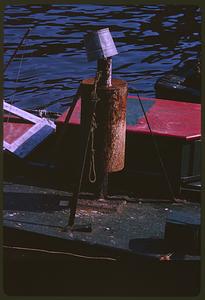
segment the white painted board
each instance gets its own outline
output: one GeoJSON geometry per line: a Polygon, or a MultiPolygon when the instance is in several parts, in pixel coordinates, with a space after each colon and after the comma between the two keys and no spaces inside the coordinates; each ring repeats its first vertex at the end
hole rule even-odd
{"type": "Polygon", "coordinates": [[[55,131],[56,127],[55,123],[45,118],[41,118],[34,115],[16,107],[7,103],[4,100],[3,107],[4,110],[9,112],[33,123],[33,126],[29,129],[13,142],[9,143],[4,140],[3,142],[3,146],[5,150],[9,151],[21,158],[24,158],[32,151],[41,143],[51,134],[55,131]]]}

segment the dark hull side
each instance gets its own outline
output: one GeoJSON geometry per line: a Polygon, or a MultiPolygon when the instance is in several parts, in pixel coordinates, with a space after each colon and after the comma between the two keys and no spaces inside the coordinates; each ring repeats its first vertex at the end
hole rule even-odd
{"type": "Polygon", "coordinates": [[[30,296],[197,296],[200,291],[200,261],[196,260],[160,261],[155,258],[144,255],[131,254],[125,251],[121,251],[110,247],[100,247],[96,245],[89,245],[82,242],[77,242],[73,243],[65,240],[48,236],[5,227],[4,232],[5,238],[4,259],[4,290],[7,295],[30,296]],[[34,250],[40,248],[49,251],[40,251],[34,250]],[[74,253],[78,255],[71,255],[74,253]]]}

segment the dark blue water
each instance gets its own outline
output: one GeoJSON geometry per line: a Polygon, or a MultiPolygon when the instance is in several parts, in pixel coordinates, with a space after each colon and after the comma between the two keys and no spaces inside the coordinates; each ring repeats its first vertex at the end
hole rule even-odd
{"type": "Polygon", "coordinates": [[[6,64],[15,49],[28,28],[34,27],[18,54],[5,73],[4,88],[4,95],[6,100],[22,108],[41,108],[48,107],[48,111],[63,111],[70,101],[82,79],[95,75],[96,63],[87,61],[83,40],[84,34],[90,30],[97,30],[105,27],[109,27],[120,55],[113,57],[113,76],[128,81],[129,93],[133,94],[138,90],[141,95],[151,97],[155,96],[154,85],[157,79],[175,66],[188,60],[197,58],[200,52],[201,40],[201,10],[195,6],[185,5],[170,6],[164,5],[149,5],[141,6],[137,5],[121,6],[91,5],[74,4],[70,5],[41,5],[7,6],[5,11],[4,24],[4,46],[5,54],[4,59],[6,64]]]}

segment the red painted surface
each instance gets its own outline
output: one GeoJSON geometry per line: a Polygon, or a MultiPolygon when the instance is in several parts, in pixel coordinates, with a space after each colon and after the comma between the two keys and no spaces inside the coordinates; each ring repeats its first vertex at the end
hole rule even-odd
{"type": "MultiPolygon", "coordinates": [[[[80,124],[80,118],[81,106],[81,102],[82,101],[78,100],[75,107],[70,119],[69,124],[78,125],[80,124]]],[[[56,121],[57,124],[60,125],[64,123],[66,117],[69,110],[69,109],[63,113],[56,121]]]]}
{"type": "MultiPolygon", "coordinates": [[[[147,117],[151,128],[154,134],[164,136],[170,136],[188,140],[192,140],[197,139],[201,137],[201,105],[199,104],[183,102],[172,101],[159,99],[152,99],[156,101],[151,109],[147,113],[147,117]]],[[[149,130],[146,121],[144,117],[142,117],[135,126],[127,126],[128,131],[132,131],[145,134],[149,134],[149,130]]],[[[142,103],[148,100],[152,100],[149,98],[142,98],[142,103]]],[[[134,101],[138,98],[134,96],[129,97],[134,101]]]]}
{"type": "MultiPolygon", "coordinates": [[[[200,139],[201,135],[201,105],[199,104],[158,99],[149,98],[145,98],[141,98],[143,104],[146,105],[146,101],[150,101],[154,103],[152,105],[146,112],[146,113],[150,126],[152,130],[153,134],[161,136],[167,136],[181,139],[186,140],[191,140],[200,139]]],[[[133,132],[137,134],[141,134],[150,135],[150,132],[146,122],[146,120],[143,115],[136,120],[136,124],[131,125],[127,125],[127,132],[133,132]]],[[[72,115],[69,123],[75,125],[80,125],[80,115],[81,105],[80,100],[77,103],[72,115]]],[[[66,112],[56,120],[57,126],[62,125],[65,119],[67,112],[66,112]]],[[[129,96],[127,101],[139,101],[136,96],[129,96]]]]}
{"type": "MultiPolygon", "coordinates": [[[[151,127],[153,134],[161,136],[168,136],[186,140],[191,140],[200,139],[201,135],[201,105],[199,104],[158,99],[145,98],[141,98],[143,105],[146,105],[146,101],[152,104],[146,109],[146,114],[151,127]]],[[[4,121],[4,140],[9,143],[13,142],[30,128],[34,124],[22,123],[8,122],[4,121]]],[[[141,111],[139,118],[136,118],[136,123],[129,125],[127,123],[127,132],[133,132],[137,134],[142,134],[149,135],[150,133],[145,119],[141,111]]],[[[80,125],[80,119],[81,103],[80,99],[77,103],[70,120],[70,124],[75,125],[80,125]]],[[[68,112],[65,112],[57,119],[56,123],[59,128],[62,125],[68,112]]],[[[135,101],[139,104],[138,98],[135,96],[129,96],[127,101],[135,101]]]]}
{"type": "Polygon", "coordinates": [[[10,144],[12,143],[18,138],[22,135],[33,126],[33,124],[23,123],[4,122],[3,127],[4,140],[10,144]]]}

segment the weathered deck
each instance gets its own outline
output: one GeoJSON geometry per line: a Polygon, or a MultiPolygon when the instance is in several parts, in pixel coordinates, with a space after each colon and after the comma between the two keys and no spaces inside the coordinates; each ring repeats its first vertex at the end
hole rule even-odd
{"type": "Polygon", "coordinates": [[[158,239],[164,237],[165,224],[167,216],[176,212],[190,216],[191,219],[199,219],[200,211],[200,203],[191,203],[184,201],[173,203],[169,201],[152,202],[152,199],[148,199],[124,197],[120,200],[120,196],[110,197],[110,200],[103,201],[89,200],[89,194],[82,194],[78,204],[75,224],[81,224],[92,223],[92,232],[86,233],[82,233],[73,231],[63,232],[63,227],[67,225],[69,214],[68,202],[71,198],[72,193],[23,185],[15,185],[7,183],[4,187],[4,221],[6,225],[39,233],[46,234],[72,240],[79,239],[91,243],[101,244],[105,246],[112,246],[126,250],[131,250],[130,242],[135,239],[146,238],[153,238],[158,239]]]}
{"type": "Polygon", "coordinates": [[[102,202],[91,200],[89,194],[81,195],[78,205],[75,224],[92,224],[92,232],[62,231],[67,224],[69,213],[68,202],[72,194],[68,192],[16,184],[6,182],[4,186],[4,283],[6,293],[10,295],[34,295],[93,296],[138,296],[197,295],[199,291],[200,265],[199,257],[187,254],[182,257],[163,244],[166,217],[173,213],[181,214],[183,220],[200,220],[200,204],[182,201],[174,203],[161,200],[161,202],[132,198],[112,199],[102,202]],[[171,261],[161,262],[159,257],[172,251],[171,261]]]}
{"type": "MultiPolygon", "coordinates": [[[[200,257],[190,252],[179,252],[180,237],[173,245],[164,243],[165,229],[167,217],[178,216],[184,224],[200,222],[200,202],[193,191],[192,202],[182,200],[174,202],[165,199],[171,198],[167,183],[163,175],[149,132],[138,103],[132,98],[127,108],[136,113],[129,116],[128,120],[126,162],[125,170],[119,174],[111,174],[110,178],[109,193],[116,194],[105,201],[97,201],[92,198],[92,194],[82,193],[78,202],[75,225],[92,225],[91,232],[64,230],[69,218],[69,205],[78,168],[80,143],[79,134],[79,101],[72,115],[69,135],[58,149],[54,160],[62,160],[56,168],[50,166],[51,150],[56,145],[55,136],[47,140],[47,144],[39,147],[29,158],[32,164],[9,156],[3,179],[13,181],[4,183],[4,288],[8,295],[108,296],[191,296],[199,294],[200,284],[200,257]],[[162,256],[168,254],[171,260],[161,261],[162,256]],[[31,186],[35,184],[42,187],[31,186]]],[[[181,177],[198,175],[198,164],[192,160],[198,153],[195,148],[199,147],[200,139],[200,107],[196,105],[192,109],[184,104],[180,104],[154,99],[143,99],[154,134],[159,141],[159,148],[166,166],[175,196],[181,196],[181,177]],[[176,106],[180,107],[184,114],[184,121],[188,119],[194,122],[192,128],[182,126],[181,113],[175,118],[176,106]],[[165,111],[170,117],[169,123],[165,117],[159,123],[159,113],[164,117],[165,111]],[[182,160],[185,145],[188,150],[186,161],[182,160]],[[183,107],[187,108],[186,114],[183,107]]],[[[64,114],[57,122],[57,135],[62,129],[64,114]]],[[[85,181],[83,188],[90,190],[85,181]]]]}

